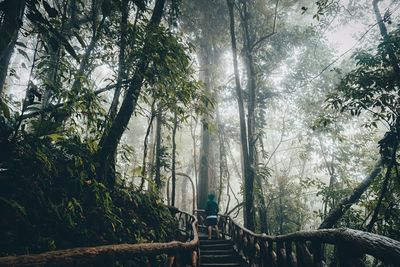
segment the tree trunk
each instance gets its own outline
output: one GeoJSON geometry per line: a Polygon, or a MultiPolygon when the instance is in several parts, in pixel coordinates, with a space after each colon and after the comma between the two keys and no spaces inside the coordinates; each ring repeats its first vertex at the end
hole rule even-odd
{"type": "Polygon", "coordinates": [[[0,28],[0,97],[1,99],[4,90],[4,86],[7,75],[9,63],[18,37],[18,33],[20,28],[22,24],[22,20],[25,7],[25,0],[5,0],[2,4],[8,7],[4,15],[3,21],[0,28]]]}
{"type": "Polygon", "coordinates": [[[397,142],[394,147],[393,150],[391,160],[387,168],[384,180],[381,189],[378,201],[375,208],[370,222],[367,227],[367,232],[371,232],[376,221],[377,221],[382,202],[389,186],[389,183],[391,176],[392,169],[396,163],[397,146],[397,142]]]}
{"type": "MultiPolygon", "coordinates": [[[[268,234],[268,226],[267,207],[265,201],[263,186],[262,182],[261,177],[257,176],[255,178],[256,185],[258,190],[256,196],[258,199],[258,203],[259,203],[258,207],[258,211],[260,223],[260,232],[268,234]]],[[[258,153],[256,153],[256,163],[257,165],[259,161],[258,157],[258,153]]]]}
{"type": "Polygon", "coordinates": [[[198,121],[197,122],[197,117],[194,117],[194,126],[192,125],[192,121],[190,125],[191,135],[193,143],[193,155],[194,171],[196,190],[196,199],[194,200],[196,204],[199,203],[198,196],[198,192],[197,188],[198,182],[198,170],[197,155],[196,150],[197,152],[197,143],[196,132],[198,121]]]}
{"type": "Polygon", "coordinates": [[[256,174],[254,168],[256,162],[255,159],[256,150],[255,146],[256,144],[255,117],[256,95],[256,87],[255,72],[253,56],[251,50],[251,45],[249,29],[248,22],[248,14],[246,1],[243,1],[245,7],[244,24],[244,34],[245,39],[244,46],[246,58],[247,70],[248,96],[249,94],[248,105],[247,125],[248,129],[248,140],[249,162],[249,174],[245,181],[246,193],[246,206],[245,211],[248,218],[248,222],[247,226],[254,231],[255,228],[255,220],[254,197],[254,182],[256,174]]]}
{"type": "Polygon", "coordinates": [[[152,130],[153,121],[156,114],[155,113],[154,104],[155,106],[155,100],[153,100],[151,107],[151,112],[148,126],[147,128],[145,137],[143,143],[143,158],[142,162],[141,179],[141,183],[139,188],[141,192],[142,188],[143,189],[147,174],[147,167],[146,169],[147,162],[147,158],[148,146],[149,142],[148,141],[150,134],[152,130]]]}
{"type": "Polygon", "coordinates": [[[397,75],[400,75],[400,71],[399,62],[394,51],[394,50],[393,46],[391,42],[389,42],[389,37],[386,26],[385,25],[383,20],[379,9],[378,4],[378,3],[383,0],[373,0],[373,3],[372,3],[377,22],[380,30],[381,35],[383,38],[385,42],[385,47],[387,52],[389,56],[390,62],[394,71],[397,75]]]}
{"type": "Polygon", "coordinates": [[[97,29],[93,34],[93,35],[90,42],[85,51],[84,55],[81,60],[80,63],[79,68],[77,72],[75,80],[72,87],[72,91],[76,91],[77,95],[78,94],[82,85],[83,78],[84,80],[88,75],[88,71],[89,61],[92,54],[96,46],[98,41],[101,36],[105,21],[106,18],[107,17],[103,16],[97,29]]]}
{"type": "Polygon", "coordinates": [[[161,159],[162,147],[161,149],[162,142],[161,137],[162,123],[162,119],[161,108],[159,107],[157,112],[156,119],[156,139],[155,160],[155,176],[154,178],[157,190],[159,191],[161,188],[161,159]]]}
{"type": "MultiPolygon", "coordinates": [[[[59,78],[57,75],[60,62],[60,57],[62,46],[58,41],[56,46],[54,46],[53,41],[59,37],[54,37],[52,33],[50,33],[43,38],[47,38],[48,48],[49,52],[48,53],[49,60],[46,85],[45,89],[43,93],[42,102],[42,110],[47,110],[51,101],[51,97],[59,85],[59,78]]],[[[72,33],[73,28],[76,21],[76,15],[77,9],[75,0],[71,2],[67,1],[64,1],[62,11],[62,22],[60,26],[60,34],[68,38],[69,38],[72,33]],[[67,6],[70,6],[69,11],[67,6]],[[68,21],[66,23],[67,17],[68,21]],[[70,14],[67,13],[70,12],[70,14]]],[[[77,77],[83,75],[75,75],[75,80],[72,87],[73,88],[76,81],[77,77]]],[[[93,24],[96,18],[92,17],[93,24]]],[[[83,63],[81,61],[80,65],[83,63]]],[[[61,9],[61,7],[58,8],[61,9]]]]}
{"type": "MultiPolygon", "coordinates": [[[[210,159],[211,155],[210,150],[210,145],[211,139],[210,135],[209,126],[211,119],[208,114],[204,114],[202,119],[201,142],[200,146],[198,187],[198,201],[197,206],[200,208],[205,208],[207,197],[209,191],[210,181],[214,179],[210,176],[210,163],[212,163],[210,159]]],[[[208,41],[201,44],[201,51],[199,56],[200,60],[200,78],[204,84],[206,93],[209,95],[211,94],[211,72],[210,74],[211,58],[212,48],[208,41]]],[[[206,108],[211,106],[206,102],[206,108]]]]}
{"type": "Polygon", "coordinates": [[[175,110],[174,115],[173,122],[172,141],[172,185],[171,204],[173,206],[175,206],[176,184],[176,133],[178,124],[177,119],[177,115],[175,110]]]}
{"type": "Polygon", "coordinates": [[[323,229],[332,228],[339,220],[348,209],[355,203],[356,203],[369,186],[380,173],[383,165],[383,161],[381,157],[376,163],[371,173],[355,188],[351,194],[343,199],[338,203],[336,207],[331,210],[321,224],[320,223],[319,229],[323,229]]]}
{"type": "MultiPolygon", "coordinates": [[[[185,211],[189,211],[188,198],[188,192],[189,178],[183,176],[184,179],[182,180],[181,187],[181,191],[182,201],[181,210],[185,211]]],[[[189,176],[194,166],[193,162],[189,164],[185,172],[185,174],[189,176]]],[[[193,198],[192,201],[196,202],[196,199],[193,198]]],[[[192,192],[192,196],[194,196],[194,193],[196,192],[192,192]]],[[[192,203],[193,210],[192,211],[193,213],[194,208],[192,203]]],[[[189,190],[192,191],[192,190],[193,189],[189,190]]]]}
{"type": "MultiPolygon", "coordinates": [[[[115,183],[115,180],[108,180],[104,172],[109,160],[116,151],[122,135],[127,127],[130,119],[135,109],[141,92],[144,79],[143,73],[145,73],[151,60],[152,59],[142,52],[142,56],[139,60],[131,82],[126,92],[125,97],[117,114],[109,130],[105,130],[99,144],[99,149],[97,155],[98,168],[97,173],[98,179],[107,183],[109,187],[113,187],[115,183]]],[[[156,0],[151,18],[146,28],[146,36],[144,42],[143,51],[148,51],[150,44],[150,37],[152,30],[160,24],[166,0],[156,0]]]]}
{"type": "MultiPolygon", "coordinates": [[[[116,85],[113,98],[109,109],[108,114],[106,121],[106,128],[109,128],[109,123],[114,120],[118,109],[119,98],[122,86],[122,80],[126,78],[125,76],[126,72],[125,61],[125,51],[127,43],[126,37],[127,35],[128,20],[129,14],[129,4],[128,0],[122,0],[121,5],[121,11],[120,34],[120,39],[119,44],[120,48],[118,57],[119,65],[116,85]]],[[[105,175],[109,177],[110,182],[115,180],[115,172],[117,160],[117,151],[112,155],[110,155],[109,166],[105,166],[105,175]]],[[[97,36],[97,40],[92,39],[91,45],[96,43],[92,42],[97,41],[100,36],[104,22],[105,17],[104,16],[98,28],[97,36]]],[[[140,187],[141,190],[143,186],[144,177],[142,175],[142,181],[140,187]]],[[[147,140],[147,135],[146,137],[145,143],[147,140]]],[[[93,51],[94,45],[93,45],[92,49],[93,51]]],[[[145,166],[142,167],[145,168],[145,166]]]]}
{"type": "Polygon", "coordinates": [[[207,199],[209,184],[209,179],[208,160],[210,140],[208,125],[208,123],[203,120],[202,125],[202,136],[200,148],[199,167],[198,190],[197,189],[198,195],[198,202],[197,206],[200,208],[204,208],[206,203],[207,199]]]}
{"type": "MultiPolygon", "coordinates": [[[[230,31],[232,47],[232,51],[234,64],[235,81],[236,85],[236,91],[239,109],[240,128],[241,138],[243,165],[244,187],[245,195],[244,193],[245,211],[244,221],[245,227],[253,231],[255,227],[254,206],[254,197],[253,193],[254,181],[254,171],[251,165],[252,161],[249,155],[254,155],[254,151],[250,151],[250,145],[254,148],[254,144],[250,144],[248,138],[254,132],[246,133],[246,126],[243,99],[238,67],[236,39],[235,29],[234,12],[234,4],[232,0],[227,0],[230,20],[230,31]]],[[[253,123],[254,116],[254,106],[250,106],[248,123],[253,123]],[[251,115],[250,112],[253,112],[251,115]]],[[[247,129],[252,131],[253,127],[251,124],[247,129]]],[[[254,105],[255,102],[251,103],[254,105]]]]}
{"type": "MultiPolygon", "coordinates": [[[[117,113],[120,94],[122,86],[122,80],[126,78],[125,53],[127,42],[126,38],[127,36],[128,21],[129,11],[129,0],[122,0],[121,7],[121,12],[120,35],[120,40],[119,44],[120,48],[119,53],[119,64],[117,80],[116,86],[113,98],[110,107],[109,112],[109,119],[108,117],[109,123],[113,121],[117,113]]],[[[136,17],[137,20],[137,14],[136,17]]]]}
{"type": "Polygon", "coordinates": [[[224,126],[220,118],[219,109],[217,104],[216,109],[216,117],[218,130],[218,134],[219,156],[219,174],[218,195],[218,203],[222,202],[221,201],[224,187],[224,179],[227,175],[227,159],[226,154],[224,130],[224,126]]]}

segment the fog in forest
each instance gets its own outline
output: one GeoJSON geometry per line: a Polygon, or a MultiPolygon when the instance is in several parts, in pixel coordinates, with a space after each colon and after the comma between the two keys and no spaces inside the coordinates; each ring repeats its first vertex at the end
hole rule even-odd
{"type": "MultiPolygon", "coordinates": [[[[173,218],[166,215],[166,205],[192,214],[205,209],[209,194],[214,194],[220,212],[255,233],[282,235],[298,231],[345,227],[400,240],[400,179],[398,165],[400,95],[400,1],[393,0],[130,0],[0,0],[0,205],[1,217],[0,256],[35,253],[66,248],[126,242],[135,243],[172,240],[173,218]]],[[[387,266],[366,258],[367,266],[387,266]]]]}

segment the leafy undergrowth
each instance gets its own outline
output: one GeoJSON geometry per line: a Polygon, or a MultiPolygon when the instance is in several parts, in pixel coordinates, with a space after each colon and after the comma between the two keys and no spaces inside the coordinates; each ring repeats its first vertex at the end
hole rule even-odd
{"type": "Polygon", "coordinates": [[[138,193],[133,190],[119,186],[111,191],[101,183],[95,180],[95,165],[93,161],[93,150],[90,145],[82,143],[77,137],[61,138],[50,136],[38,138],[27,134],[24,138],[11,144],[3,142],[0,157],[0,256],[15,254],[37,253],[45,251],[75,247],[120,243],[125,242],[134,243],[152,241],[168,241],[172,239],[176,228],[176,222],[168,209],[162,204],[157,195],[149,193],[138,193]]]}

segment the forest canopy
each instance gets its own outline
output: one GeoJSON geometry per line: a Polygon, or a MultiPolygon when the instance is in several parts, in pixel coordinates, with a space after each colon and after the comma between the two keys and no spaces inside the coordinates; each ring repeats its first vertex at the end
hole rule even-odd
{"type": "Polygon", "coordinates": [[[310,229],[346,227],[400,239],[400,181],[398,159],[400,120],[400,2],[393,0],[331,1],[249,0],[0,0],[0,256],[35,253],[73,247],[120,243],[161,242],[174,240],[178,223],[168,208],[172,206],[190,212],[205,208],[208,194],[213,193],[216,197],[221,214],[229,215],[252,231],[275,235],[310,229]]]}

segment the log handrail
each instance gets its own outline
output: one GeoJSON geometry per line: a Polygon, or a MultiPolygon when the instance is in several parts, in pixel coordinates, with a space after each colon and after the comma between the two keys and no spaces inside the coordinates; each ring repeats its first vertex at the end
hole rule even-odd
{"type": "MultiPolygon", "coordinates": [[[[326,266],[326,258],[323,247],[326,244],[335,245],[335,259],[339,264],[339,266],[364,266],[362,260],[365,254],[369,255],[381,261],[386,264],[399,264],[400,260],[400,242],[387,237],[375,234],[347,228],[327,229],[300,231],[284,235],[275,235],[258,234],[251,231],[240,225],[229,216],[220,214],[219,225],[222,235],[226,238],[231,239],[235,249],[250,266],[326,266]]],[[[197,215],[200,216],[205,211],[197,210],[197,215]]]]}
{"type": "Polygon", "coordinates": [[[86,266],[89,264],[109,263],[116,260],[128,260],[138,256],[143,256],[168,254],[168,266],[179,265],[176,261],[176,255],[181,254],[186,254],[190,253],[190,257],[181,257],[187,261],[183,263],[194,267],[198,266],[199,260],[199,240],[197,218],[192,215],[182,211],[176,210],[180,221],[184,220],[181,231],[186,233],[186,237],[191,237],[191,241],[187,242],[174,241],[163,243],[121,244],[75,248],[47,252],[38,254],[15,256],[0,257],[0,266],[5,267],[12,266],[86,266]]]}

